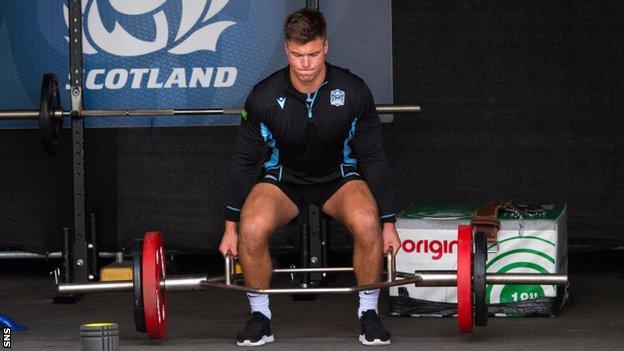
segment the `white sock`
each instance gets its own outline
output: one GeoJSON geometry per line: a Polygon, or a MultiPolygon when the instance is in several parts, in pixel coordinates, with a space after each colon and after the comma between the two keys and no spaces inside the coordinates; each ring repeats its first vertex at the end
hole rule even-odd
{"type": "Polygon", "coordinates": [[[272,316],[269,306],[269,298],[268,294],[259,294],[247,293],[247,294],[251,308],[252,313],[257,311],[262,313],[270,320],[272,316]]]}
{"type": "Polygon", "coordinates": [[[378,304],[380,289],[374,289],[376,290],[359,291],[359,307],[357,313],[358,320],[366,310],[375,310],[376,314],[378,311],[378,304]]]}

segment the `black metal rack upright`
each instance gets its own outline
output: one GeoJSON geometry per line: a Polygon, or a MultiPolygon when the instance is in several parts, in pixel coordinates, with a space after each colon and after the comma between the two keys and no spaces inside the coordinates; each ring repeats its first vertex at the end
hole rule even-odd
{"type": "MultiPolygon", "coordinates": [[[[82,55],[82,7],[81,0],[69,0],[69,45],[70,71],[71,123],[73,166],[73,228],[62,228],[63,252],[63,272],[60,278],[66,282],[87,282],[89,278],[88,269],[86,227],[85,204],[84,129],[84,119],[82,115],[83,106],[82,95],[83,72],[82,55]]],[[[57,303],[76,303],[81,297],[76,295],[58,295],[53,299],[57,303]]]]}

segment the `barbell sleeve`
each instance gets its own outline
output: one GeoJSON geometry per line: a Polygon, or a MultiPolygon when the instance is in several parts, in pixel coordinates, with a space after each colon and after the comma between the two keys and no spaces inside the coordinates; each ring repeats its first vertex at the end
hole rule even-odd
{"type": "Polygon", "coordinates": [[[530,273],[493,273],[489,274],[486,274],[486,283],[497,285],[566,285],[568,282],[568,278],[567,274],[552,274],[530,273]]]}
{"type": "Polygon", "coordinates": [[[3,111],[0,111],[0,119],[31,119],[38,118],[39,116],[39,111],[37,110],[7,110],[3,111]]]}
{"type": "Polygon", "coordinates": [[[386,104],[380,104],[375,106],[378,113],[383,114],[395,114],[412,113],[416,113],[421,112],[421,107],[418,105],[408,105],[386,104]]]}
{"type": "MultiPolygon", "coordinates": [[[[125,280],[123,281],[104,281],[84,283],[62,283],[57,285],[57,292],[61,294],[81,294],[107,292],[116,292],[133,291],[133,280],[125,280]]],[[[200,284],[202,281],[215,282],[225,281],[223,276],[209,278],[205,275],[180,275],[167,277],[161,284],[167,291],[185,291],[200,290],[200,284]]]]}
{"type": "MultiPolygon", "coordinates": [[[[567,274],[553,274],[531,273],[488,273],[486,276],[486,283],[496,285],[564,285],[568,283],[568,278],[567,274]]],[[[455,271],[437,271],[435,272],[418,272],[414,273],[396,272],[397,276],[402,278],[421,277],[423,281],[416,285],[425,287],[446,286],[456,286],[457,282],[457,275],[455,271]]]]}
{"type": "Polygon", "coordinates": [[[83,294],[90,293],[113,292],[118,292],[133,291],[133,281],[98,281],[100,282],[80,283],[66,283],[58,284],[57,291],[60,294],[83,294]]]}

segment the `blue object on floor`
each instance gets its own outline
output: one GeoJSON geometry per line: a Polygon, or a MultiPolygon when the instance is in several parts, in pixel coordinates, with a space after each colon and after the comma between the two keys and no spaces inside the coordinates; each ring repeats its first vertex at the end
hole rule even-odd
{"type": "Polygon", "coordinates": [[[9,317],[1,313],[0,314],[0,326],[7,327],[11,328],[12,331],[23,331],[28,330],[28,327],[24,325],[16,325],[14,321],[9,317]]]}

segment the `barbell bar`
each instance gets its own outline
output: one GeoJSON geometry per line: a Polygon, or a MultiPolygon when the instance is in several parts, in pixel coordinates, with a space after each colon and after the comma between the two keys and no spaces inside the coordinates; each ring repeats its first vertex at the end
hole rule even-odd
{"type": "MultiPolygon", "coordinates": [[[[486,278],[487,284],[502,285],[566,285],[569,277],[565,274],[519,273],[487,273],[486,278]]],[[[115,281],[80,283],[60,283],[57,287],[57,292],[63,294],[79,294],[113,292],[127,292],[133,290],[133,280],[123,280],[115,281]]],[[[456,271],[418,271],[414,273],[396,272],[397,277],[406,279],[419,278],[418,282],[412,283],[420,287],[451,287],[457,285],[457,276],[456,271]]],[[[225,276],[211,277],[204,275],[181,275],[166,277],[160,286],[169,291],[195,291],[204,289],[199,285],[204,281],[211,283],[220,283],[225,282],[225,276]]],[[[353,267],[331,267],[327,269],[319,268],[303,268],[273,269],[273,273],[353,272],[353,267]]],[[[274,292],[270,289],[265,289],[263,293],[301,293],[300,289],[292,289],[288,290],[284,289],[274,292]]],[[[324,288],[320,292],[333,292],[332,288],[324,288]]],[[[343,288],[335,292],[346,292],[343,288]]]]}
{"type": "MultiPolygon", "coordinates": [[[[112,109],[82,110],[79,114],[83,117],[121,117],[144,116],[208,115],[231,115],[240,116],[243,109],[240,107],[236,108],[193,109],[112,109]]],[[[381,114],[401,114],[422,112],[419,105],[378,104],[376,107],[377,112],[381,114]]],[[[40,117],[40,111],[36,110],[2,110],[0,113],[0,120],[10,120],[33,119],[40,117]]],[[[70,117],[72,111],[62,110],[57,110],[52,114],[55,118],[60,119],[66,117],[70,117]]]]}

